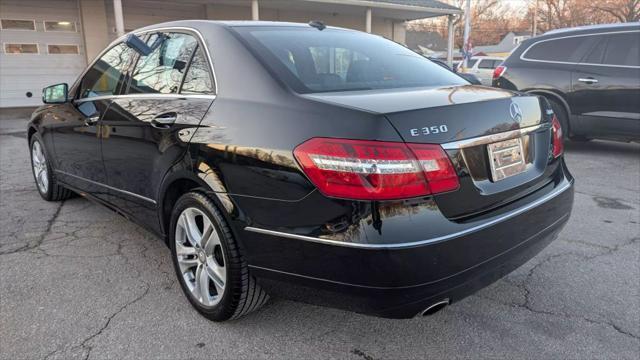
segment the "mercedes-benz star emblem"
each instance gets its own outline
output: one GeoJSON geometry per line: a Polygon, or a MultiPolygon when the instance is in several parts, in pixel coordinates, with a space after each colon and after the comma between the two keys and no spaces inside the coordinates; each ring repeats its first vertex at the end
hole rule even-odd
{"type": "Polygon", "coordinates": [[[523,117],[522,112],[518,104],[513,102],[510,105],[510,114],[513,120],[515,120],[517,122],[521,122],[523,117]]]}

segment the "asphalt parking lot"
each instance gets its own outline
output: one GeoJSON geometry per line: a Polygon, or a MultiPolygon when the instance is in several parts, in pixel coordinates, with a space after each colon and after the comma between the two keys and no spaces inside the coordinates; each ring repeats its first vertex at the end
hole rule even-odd
{"type": "Polygon", "coordinates": [[[443,358],[638,358],[640,351],[640,145],[598,141],[566,144],[566,161],[577,181],[573,216],[557,240],[523,267],[482,291],[430,317],[407,320],[388,320],[273,298],[267,307],[238,321],[220,324],[209,322],[191,308],[175,280],[168,249],[151,234],[106,209],[79,197],[58,204],[41,201],[32,179],[23,120],[1,120],[0,125],[0,357],[4,359],[185,358],[342,358],[365,359],[443,358]]]}

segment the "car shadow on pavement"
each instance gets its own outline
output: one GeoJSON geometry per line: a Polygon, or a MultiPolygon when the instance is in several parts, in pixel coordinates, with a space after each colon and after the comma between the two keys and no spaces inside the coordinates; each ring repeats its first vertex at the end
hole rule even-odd
{"type": "Polygon", "coordinates": [[[631,155],[638,156],[640,151],[640,143],[628,143],[611,141],[597,140],[593,140],[591,141],[565,141],[565,150],[572,152],[602,154],[610,154],[631,155]]]}

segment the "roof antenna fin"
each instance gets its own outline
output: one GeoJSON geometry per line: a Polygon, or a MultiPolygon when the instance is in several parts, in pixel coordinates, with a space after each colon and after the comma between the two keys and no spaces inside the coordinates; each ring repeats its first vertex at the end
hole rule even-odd
{"type": "Polygon", "coordinates": [[[326,25],[321,21],[317,20],[313,20],[308,23],[309,26],[316,28],[320,31],[324,30],[326,27],[326,25]]]}

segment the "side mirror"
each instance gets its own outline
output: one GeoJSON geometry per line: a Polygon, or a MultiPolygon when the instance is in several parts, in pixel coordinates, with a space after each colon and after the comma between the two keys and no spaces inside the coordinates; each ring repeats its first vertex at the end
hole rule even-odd
{"type": "Polygon", "coordinates": [[[42,99],[43,103],[48,104],[60,104],[68,102],[68,85],[65,83],[60,83],[43,88],[42,99]]]}
{"type": "Polygon", "coordinates": [[[466,80],[472,84],[477,85],[482,85],[481,81],[474,75],[469,73],[457,73],[457,75],[458,75],[466,80]]]}

